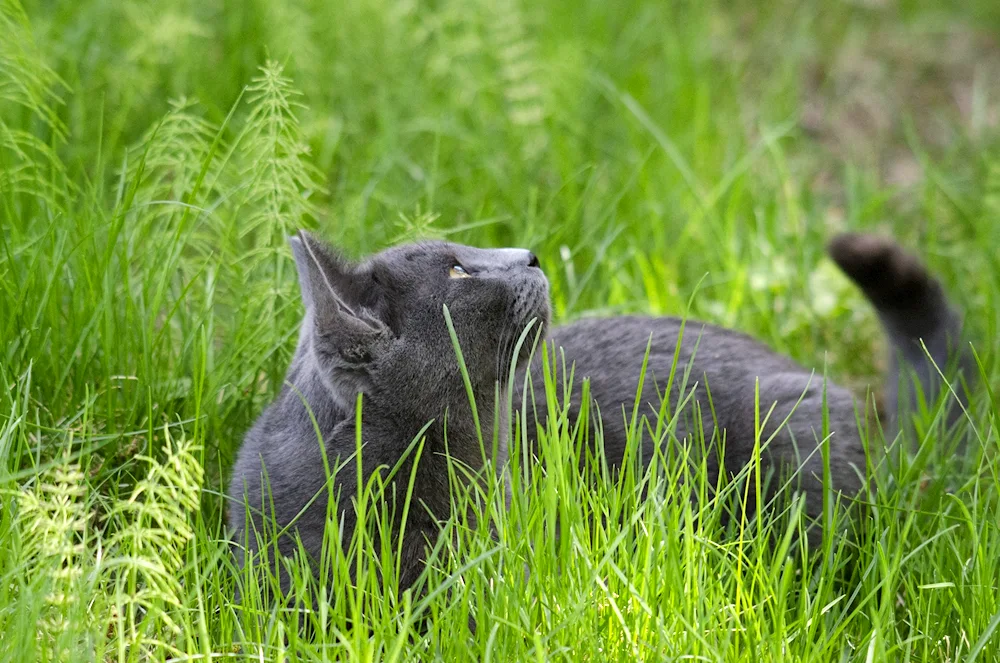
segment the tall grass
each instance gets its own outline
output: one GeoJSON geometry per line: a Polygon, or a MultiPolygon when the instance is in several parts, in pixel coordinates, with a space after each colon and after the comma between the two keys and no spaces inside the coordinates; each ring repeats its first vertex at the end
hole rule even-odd
{"type": "MultiPolygon", "coordinates": [[[[948,7],[920,0],[883,3],[668,3],[395,1],[198,3],[0,2],[0,660],[278,659],[288,656],[376,660],[838,660],[987,661],[1000,657],[1000,548],[994,346],[998,334],[1000,171],[996,119],[997,7],[986,0],[948,7]],[[741,328],[862,393],[882,368],[878,326],[863,301],[822,255],[825,238],[843,228],[890,230],[925,256],[965,311],[982,363],[982,385],[969,417],[970,443],[960,454],[926,413],[922,451],[882,459],[878,433],[868,436],[880,488],[853,538],[829,540],[813,554],[801,547],[796,503],[782,505],[742,528],[726,523],[708,498],[692,505],[690,488],[707,494],[703,468],[682,444],[666,444],[647,472],[631,466],[613,480],[587,451],[601,432],[568,418],[559,396],[570,369],[553,357],[549,420],[537,444],[543,463],[530,468],[516,436],[511,455],[511,502],[498,484],[468,495],[439,541],[420,591],[400,596],[377,580],[392,575],[393,553],[374,532],[391,520],[377,483],[368,488],[369,521],[346,551],[330,545],[333,581],[317,589],[304,566],[291,565],[296,586],[327,593],[320,614],[264,600],[269,580],[236,571],[223,528],[225,479],[243,433],[280,386],[301,313],[286,234],[310,227],[357,255],[417,236],[440,236],[481,246],[530,245],[550,277],[555,318],[561,322],[586,313],[681,313],[741,328]],[[843,85],[885,69],[887,81],[918,81],[945,96],[892,87],[893,99],[928,99],[890,117],[865,116],[848,132],[838,121],[858,111],[843,85]],[[906,166],[919,174],[901,184],[889,176],[906,166]],[[959,62],[964,40],[975,45],[969,63],[959,62]]],[[[671,438],[667,417],[658,427],[624,411],[638,437],[671,438]]]]}

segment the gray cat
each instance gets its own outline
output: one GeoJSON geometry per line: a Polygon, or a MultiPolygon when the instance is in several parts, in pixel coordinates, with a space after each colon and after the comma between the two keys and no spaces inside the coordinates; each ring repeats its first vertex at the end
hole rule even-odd
{"type": "MultiPolygon", "coordinates": [[[[306,234],[291,239],[306,312],[285,387],[248,433],[233,468],[229,522],[238,544],[258,554],[255,530],[283,530],[276,545],[283,556],[296,551],[295,532],[312,559],[319,560],[330,494],[339,502],[331,514],[340,520],[342,541],[349,541],[356,519],[351,501],[357,486],[355,403],[363,393],[363,479],[380,467],[396,468],[397,483],[404,492],[413,466],[413,439],[424,435],[399,561],[401,590],[415,582],[441,521],[452,516],[446,454],[475,471],[502,472],[508,450],[503,435],[493,449],[492,430],[507,431],[502,411],[494,413],[498,383],[502,391],[513,362],[518,386],[529,370],[532,393],[516,393],[514,403],[528,402],[526,439],[535,439],[545,398],[539,358],[529,364],[530,341],[512,358],[515,343],[531,323],[576,366],[570,416],[581,413],[581,379],[589,378],[591,396],[599,407],[605,457],[612,466],[622,462],[627,438],[623,410],[631,413],[643,359],[649,346],[648,367],[639,406],[655,422],[677,349],[679,357],[669,405],[688,400],[673,432],[680,440],[703,428],[706,441],[718,430],[724,440],[723,463],[711,453],[707,461],[711,479],[740,470],[752,456],[756,439],[766,443],[762,462],[770,469],[791,474],[806,495],[806,512],[817,517],[822,509],[822,458],[816,447],[823,437],[824,399],[829,419],[831,488],[850,497],[863,488],[866,468],[853,393],[827,382],[812,372],[741,333],[689,321],[678,346],[682,321],[672,318],[624,317],[587,320],[549,330],[548,284],[533,254],[521,249],[486,250],[439,242],[396,246],[355,265],[306,234]],[[464,358],[485,444],[479,436],[444,314],[447,306],[464,358]],[[755,383],[759,384],[762,436],[755,435],[755,383]],[[327,468],[341,468],[330,487],[327,468]]],[[[896,410],[899,371],[912,372],[928,399],[940,388],[920,342],[921,338],[938,367],[957,362],[969,370],[968,358],[956,350],[961,321],[947,303],[941,287],[919,262],[890,240],[866,235],[842,235],[830,245],[831,256],[873,302],[895,347],[889,397],[891,412],[896,410]]],[[[646,435],[640,451],[648,461],[656,443],[646,435]]],[[[290,580],[272,558],[271,563],[287,592],[290,580]]]]}
{"type": "MultiPolygon", "coordinates": [[[[548,283],[531,251],[516,249],[487,250],[445,243],[420,243],[388,249],[356,265],[305,233],[290,240],[298,270],[305,311],[297,349],[286,377],[286,386],[248,433],[233,468],[229,522],[238,544],[258,554],[258,538],[246,526],[262,532],[266,519],[271,532],[289,528],[277,541],[281,556],[296,551],[295,531],[312,560],[319,560],[327,514],[329,470],[342,466],[331,487],[335,498],[339,496],[342,541],[349,542],[356,520],[351,501],[357,486],[355,407],[358,394],[362,394],[363,481],[380,466],[396,470],[398,496],[406,491],[416,451],[410,444],[421,434],[426,437],[417,467],[399,563],[401,589],[410,586],[421,572],[427,540],[434,540],[440,520],[450,517],[449,467],[445,455],[474,470],[501,471],[506,461],[506,444],[493,451],[495,383],[508,375],[516,340],[531,321],[544,328],[549,318],[548,283]],[[484,437],[482,445],[444,314],[446,305],[462,352],[484,437]]],[[[283,591],[288,591],[289,579],[271,552],[271,567],[278,573],[283,591]]],[[[525,346],[518,360],[525,363],[530,346],[525,346]]]]}

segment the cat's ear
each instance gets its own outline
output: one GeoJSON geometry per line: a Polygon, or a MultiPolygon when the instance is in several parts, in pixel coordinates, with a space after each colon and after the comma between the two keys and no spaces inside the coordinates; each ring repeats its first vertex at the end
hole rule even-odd
{"type": "Polygon", "coordinates": [[[317,304],[317,300],[322,303],[329,298],[343,298],[343,292],[348,290],[351,267],[348,262],[310,234],[301,230],[297,235],[290,235],[288,239],[297,268],[301,294],[306,310],[313,309],[317,304]]]}
{"type": "Polygon", "coordinates": [[[307,312],[311,312],[317,338],[324,353],[336,356],[349,363],[362,363],[371,359],[378,346],[392,338],[389,328],[356,300],[365,285],[357,282],[360,277],[352,264],[308,233],[301,231],[298,235],[289,237],[298,272],[302,296],[307,312]]]}

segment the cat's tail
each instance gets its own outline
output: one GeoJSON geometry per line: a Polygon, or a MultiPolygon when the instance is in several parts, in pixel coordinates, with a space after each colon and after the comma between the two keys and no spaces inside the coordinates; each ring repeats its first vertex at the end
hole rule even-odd
{"type": "Polygon", "coordinates": [[[891,344],[890,359],[891,369],[886,390],[886,404],[893,429],[915,407],[920,397],[930,406],[936,404],[943,388],[949,392],[945,400],[947,422],[951,424],[961,417],[965,401],[963,379],[972,380],[974,365],[967,343],[962,341],[962,320],[958,311],[950,305],[942,286],[919,259],[890,238],[866,234],[846,233],[835,237],[828,246],[829,254],[847,276],[857,284],[876,309],[891,344]],[[941,379],[942,372],[947,379],[947,385],[941,379]]]}

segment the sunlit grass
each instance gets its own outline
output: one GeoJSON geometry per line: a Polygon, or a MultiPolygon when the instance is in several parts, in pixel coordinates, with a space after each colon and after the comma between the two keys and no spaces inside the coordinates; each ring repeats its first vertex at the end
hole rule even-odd
{"type": "Polygon", "coordinates": [[[992,51],[974,36],[1000,30],[996,3],[761,3],[395,2],[119,3],[39,4],[0,0],[0,659],[12,661],[323,658],[371,660],[519,660],[989,661],[998,655],[1000,552],[994,342],[999,333],[1000,170],[992,51]],[[319,584],[302,562],[288,561],[297,595],[323,597],[318,611],[268,600],[274,580],[236,567],[223,529],[226,479],[241,436],[280,387],[302,312],[285,236],[308,227],[357,256],[398,241],[433,236],[484,246],[529,246],[549,276],[557,323],[588,313],[680,314],[738,327],[863,394],[883,366],[878,325],[860,296],[823,256],[824,241],[841,228],[891,231],[926,257],[966,313],[983,377],[963,441],[943,436],[933,409],[920,420],[921,452],[884,455],[878,430],[867,433],[876,486],[862,515],[810,553],[802,544],[800,502],[779,500],[756,521],[726,520],[724,506],[746,482],[709,486],[697,450],[718,440],[671,441],[670,416],[647,424],[638,410],[621,412],[639,436],[668,440],[646,470],[630,465],[614,477],[590,450],[601,431],[566,416],[561,397],[569,369],[551,357],[549,413],[531,460],[513,423],[509,505],[499,481],[455,493],[456,505],[416,591],[402,595],[378,580],[395,576],[392,536],[375,536],[405,504],[375,481],[363,492],[368,520],[347,546],[328,545],[329,579],[319,584]],[[903,111],[856,115],[880,90],[903,111]],[[875,82],[841,94],[853,79],[875,82]]]}

